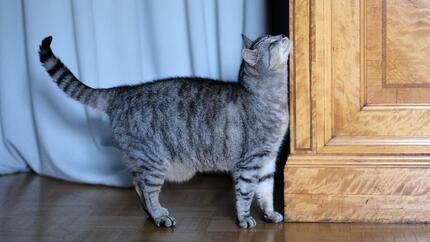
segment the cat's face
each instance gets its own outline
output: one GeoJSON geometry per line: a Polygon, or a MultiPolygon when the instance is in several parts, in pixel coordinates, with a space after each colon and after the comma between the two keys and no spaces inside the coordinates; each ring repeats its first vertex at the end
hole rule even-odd
{"type": "Polygon", "coordinates": [[[292,48],[292,43],[286,36],[282,35],[273,36],[267,35],[268,36],[263,36],[254,41],[249,40],[246,36],[243,35],[243,38],[245,46],[242,53],[243,58],[246,66],[251,73],[251,74],[256,73],[254,74],[260,73],[261,74],[269,72],[283,72],[287,70],[287,66],[288,58],[290,52],[292,48]]]}

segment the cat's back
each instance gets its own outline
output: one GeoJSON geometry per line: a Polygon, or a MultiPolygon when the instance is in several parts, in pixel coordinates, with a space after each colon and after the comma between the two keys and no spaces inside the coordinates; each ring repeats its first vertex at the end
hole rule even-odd
{"type": "Polygon", "coordinates": [[[133,130],[139,133],[138,131],[153,132],[147,127],[154,127],[166,129],[175,129],[175,126],[195,126],[195,123],[200,121],[207,125],[213,125],[208,122],[219,119],[225,119],[228,111],[234,109],[238,109],[243,106],[245,94],[243,89],[240,84],[201,78],[170,78],[154,82],[133,86],[124,86],[116,88],[116,93],[108,111],[114,131],[118,133],[123,133],[127,130],[133,130]]]}
{"type": "Polygon", "coordinates": [[[240,84],[231,82],[225,82],[217,80],[204,78],[194,78],[178,77],[176,78],[170,78],[132,86],[122,86],[115,88],[115,97],[112,101],[111,106],[112,106],[111,111],[132,107],[137,104],[146,104],[180,102],[191,100],[199,101],[204,103],[204,100],[213,101],[231,101],[228,99],[234,99],[241,95],[242,95],[243,89],[240,84]]]}

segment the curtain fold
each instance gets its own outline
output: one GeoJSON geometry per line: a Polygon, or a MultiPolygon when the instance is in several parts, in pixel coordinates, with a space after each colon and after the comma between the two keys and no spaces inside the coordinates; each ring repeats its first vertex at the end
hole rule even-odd
{"type": "Polygon", "coordinates": [[[44,37],[50,35],[54,37],[52,48],[68,67],[85,83],[93,87],[109,87],[127,84],[135,84],[173,76],[198,76],[235,81],[239,67],[242,44],[240,34],[247,33],[252,39],[264,33],[265,24],[264,15],[265,9],[264,0],[128,0],[124,1],[106,0],[51,0],[25,1],[5,0],[0,3],[0,174],[32,170],[38,173],[70,181],[118,186],[127,186],[131,184],[130,176],[121,161],[121,155],[113,140],[107,116],[69,98],[55,86],[38,62],[38,45],[44,37]]]}

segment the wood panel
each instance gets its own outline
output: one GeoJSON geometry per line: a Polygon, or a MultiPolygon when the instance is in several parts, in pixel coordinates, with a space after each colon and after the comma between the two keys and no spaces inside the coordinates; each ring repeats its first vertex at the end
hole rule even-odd
{"type": "Polygon", "coordinates": [[[423,160],[410,157],[402,162],[396,158],[384,159],[377,157],[342,157],[318,159],[294,157],[285,171],[286,182],[285,187],[285,199],[286,221],[315,222],[378,222],[385,223],[389,222],[414,223],[430,222],[430,185],[428,181],[430,176],[430,156],[423,160]]]}
{"type": "MultiPolygon", "coordinates": [[[[313,37],[315,46],[311,55],[312,84],[310,89],[313,105],[309,111],[313,120],[320,128],[315,131],[315,147],[323,153],[334,151],[344,153],[352,152],[348,145],[368,146],[370,153],[380,150],[401,154],[401,150],[396,152],[398,145],[393,142],[386,142],[388,138],[406,140],[410,144],[418,144],[413,147],[408,147],[408,153],[429,153],[430,142],[422,142],[424,137],[430,137],[430,110],[425,102],[430,95],[420,99],[422,93],[427,88],[420,88],[421,91],[408,92],[409,87],[396,87],[394,91],[396,100],[390,103],[389,98],[392,88],[383,87],[381,73],[371,73],[378,68],[367,63],[376,63],[368,60],[384,57],[379,47],[375,46],[371,36],[382,36],[381,30],[385,24],[381,17],[384,7],[385,1],[323,1],[313,2],[313,15],[321,21],[311,23],[311,29],[315,29],[317,34],[313,37]],[[369,95],[374,91],[379,99],[383,99],[390,105],[376,105],[369,103],[369,95]],[[399,100],[415,100],[415,106],[399,104],[399,100]],[[375,92],[375,82],[378,86],[379,91],[375,92]],[[407,96],[400,95],[407,92],[407,96]],[[376,16],[379,22],[375,22],[376,16]],[[381,145],[385,146],[382,150],[381,145]]],[[[295,120],[294,125],[301,127],[300,120],[295,120]]],[[[300,139],[299,134],[295,133],[294,140],[300,139]]],[[[380,66],[382,62],[379,58],[376,62],[380,66]]],[[[361,152],[366,149],[359,148],[361,152]]],[[[299,91],[295,90],[296,96],[299,91]]]]}
{"type": "MultiPolygon", "coordinates": [[[[294,23],[291,27],[293,36],[310,35],[305,43],[295,41],[295,49],[309,48],[309,62],[299,59],[308,57],[293,55],[292,73],[297,70],[297,63],[311,66],[299,68],[310,72],[309,76],[292,76],[291,83],[292,112],[291,129],[291,154],[285,168],[285,211],[287,221],[323,221],[350,222],[354,221],[389,222],[430,222],[430,210],[425,206],[430,200],[430,147],[430,70],[427,66],[430,61],[430,34],[429,21],[430,5],[427,1],[385,0],[349,0],[343,1],[324,0],[320,1],[302,1],[310,4],[309,11],[291,9],[290,16],[294,23]],[[307,127],[307,119],[298,118],[296,110],[302,110],[302,104],[311,119],[311,132],[305,134],[296,130],[307,127]],[[307,140],[311,134],[311,150],[296,149],[299,141],[307,140]],[[305,89],[296,88],[299,83],[307,83],[310,76],[310,86],[305,89]],[[310,103],[296,100],[310,94],[310,103]]],[[[289,1],[298,7],[302,0],[289,1]]]]}
{"type": "Polygon", "coordinates": [[[332,14],[331,21],[332,31],[331,56],[329,56],[331,62],[332,74],[331,79],[326,81],[333,82],[333,97],[326,98],[332,98],[334,111],[333,118],[335,121],[333,127],[333,135],[335,135],[346,125],[352,122],[357,113],[360,111],[360,46],[360,23],[359,19],[360,13],[360,1],[331,1],[332,14]]]}
{"type": "Polygon", "coordinates": [[[366,52],[367,84],[367,103],[375,105],[382,104],[421,104],[430,102],[430,98],[428,94],[430,85],[430,71],[428,68],[428,57],[430,53],[430,49],[428,41],[430,37],[430,28],[428,16],[430,12],[430,5],[424,1],[415,1],[397,0],[393,1],[382,0],[378,1],[366,1],[365,6],[366,11],[363,20],[367,23],[364,30],[367,45],[364,51],[366,52]]]}
{"type": "Polygon", "coordinates": [[[384,42],[385,46],[384,50],[386,57],[384,59],[386,63],[384,81],[386,85],[404,87],[404,86],[413,87],[428,86],[430,83],[430,70],[428,67],[428,59],[430,55],[430,2],[426,1],[384,0],[382,13],[385,20],[383,30],[384,42]]]}
{"type": "Polygon", "coordinates": [[[312,129],[310,87],[311,74],[310,69],[311,65],[310,64],[310,20],[311,22],[310,0],[306,0],[302,1],[291,1],[290,10],[296,18],[291,18],[291,38],[294,43],[302,43],[304,44],[294,46],[292,53],[293,57],[290,63],[290,70],[292,78],[295,80],[290,88],[294,90],[291,100],[291,119],[295,120],[294,124],[299,124],[294,129],[296,139],[292,148],[295,149],[304,151],[311,150],[312,146],[312,129]]]}

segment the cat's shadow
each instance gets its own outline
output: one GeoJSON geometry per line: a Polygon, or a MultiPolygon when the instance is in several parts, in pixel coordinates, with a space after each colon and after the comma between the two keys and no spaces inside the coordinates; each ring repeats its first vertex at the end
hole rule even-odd
{"type": "Polygon", "coordinates": [[[284,168],[286,164],[289,155],[290,141],[289,133],[289,129],[288,129],[285,135],[281,146],[279,150],[277,159],[276,164],[275,178],[274,187],[274,204],[275,210],[280,212],[285,215],[284,210],[284,168]]]}

